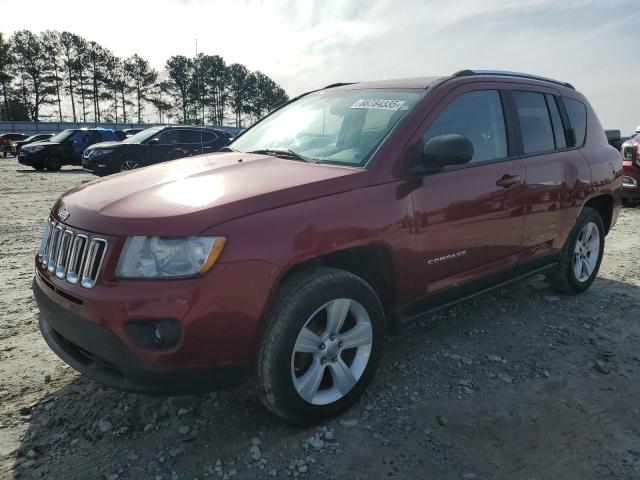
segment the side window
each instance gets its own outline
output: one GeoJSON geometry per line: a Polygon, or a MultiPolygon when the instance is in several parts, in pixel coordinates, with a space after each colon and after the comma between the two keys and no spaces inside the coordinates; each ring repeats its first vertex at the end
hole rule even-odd
{"type": "Polygon", "coordinates": [[[204,139],[204,132],[197,130],[183,129],[179,130],[180,134],[180,143],[189,144],[200,144],[204,139]]]}
{"type": "Polygon", "coordinates": [[[522,136],[524,154],[536,153],[554,150],[555,146],[553,132],[544,94],[535,92],[515,91],[513,93],[522,136]]]}
{"type": "Polygon", "coordinates": [[[545,98],[547,102],[548,109],[551,117],[556,147],[558,149],[566,148],[567,146],[565,134],[564,129],[558,107],[554,96],[545,93],[545,98]]]}
{"type": "Polygon", "coordinates": [[[69,138],[72,148],[75,153],[82,153],[88,145],[88,133],[85,131],[75,131],[69,138]]]}
{"type": "Polygon", "coordinates": [[[563,99],[567,113],[571,126],[575,133],[576,142],[576,146],[582,146],[585,140],[586,134],[586,127],[587,117],[585,105],[581,102],[564,96],[563,99]]]}
{"type": "Polygon", "coordinates": [[[218,136],[212,132],[206,131],[203,134],[203,142],[206,143],[210,143],[216,141],[218,138],[218,136]]]}
{"type": "Polygon", "coordinates": [[[164,145],[168,145],[180,143],[179,130],[175,129],[171,129],[165,131],[160,134],[158,143],[164,145]]]}
{"type": "Polygon", "coordinates": [[[474,147],[474,155],[471,162],[479,162],[503,158],[507,157],[507,141],[504,117],[499,91],[495,90],[485,90],[468,92],[454,99],[439,115],[423,136],[425,142],[438,135],[449,134],[456,134],[463,135],[471,141],[474,147]]]}

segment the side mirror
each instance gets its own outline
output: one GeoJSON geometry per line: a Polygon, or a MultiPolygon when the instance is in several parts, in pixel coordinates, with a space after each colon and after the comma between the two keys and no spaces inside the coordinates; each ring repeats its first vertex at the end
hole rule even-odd
{"type": "Polygon", "coordinates": [[[147,144],[151,146],[157,145],[159,143],[159,139],[156,137],[148,141],[147,144]]]}
{"type": "Polygon", "coordinates": [[[461,165],[469,162],[472,158],[474,154],[474,148],[472,142],[467,138],[461,135],[455,134],[446,134],[433,137],[423,144],[421,155],[422,166],[426,168],[439,168],[451,165],[461,165]]]}

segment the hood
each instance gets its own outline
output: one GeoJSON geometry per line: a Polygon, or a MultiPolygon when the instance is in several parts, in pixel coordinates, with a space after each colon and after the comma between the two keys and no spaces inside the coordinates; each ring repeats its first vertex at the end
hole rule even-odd
{"type": "Polygon", "coordinates": [[[86,148],[86,150],[105,149],[111,149],[116,148],[121,145],[124,145],[119,141],[108,141],[106,142],[102,142],[94,144],[86,148]]]}
{"type": "Polygon", "coordinates": [[[220,223],[261,211],[358,188],[365,185],[366,171],[356,168],[308,163],[262,155],[235,153],[211,154],[187,158],[118,174],[81,185],[67,192],[56,203],[52,212],[57,219],[59,209],[65,209],[70,215],[65,223],[72,227],[107,235],[160,235],[169,236],[194,235],[220,223]]]}
{"type": "Polygon", "coordinates": [[[41,141],[37,141],[26,144],[25,147],[43,146],[44,147],[58,146],[61,144],[58,142],[51,142],[47,140],[39,140],[41,141]]]}

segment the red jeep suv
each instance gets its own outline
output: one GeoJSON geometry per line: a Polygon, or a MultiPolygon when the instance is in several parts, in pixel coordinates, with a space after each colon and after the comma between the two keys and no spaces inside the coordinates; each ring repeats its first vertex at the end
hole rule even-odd
{"type": "Polygon", "coordinates": [[[594,282],[602,258],[605,237],[616,220],[621,204],[622,166],[621,154],[609,146],[602,127],[586,98],[567,83],[525,74],[465,70],[449,76],[334,85],[299,96],[245,131],[222,152],[173,161],[80,185],[64,194],[53,206],[35,262],[34,292],[40,311],[40,328],[47,343],[66,363],[95,380],[118,389],[143,392],[184,392],[207,389],[241,380],[248,371],[264,404],[273,412],[292,422],[308,422],[336,414],[357,400],[372,377],[380,359],[385,333],[432,310],[532,273],[544,272],[560,292],[582,293],[594,282]]]}

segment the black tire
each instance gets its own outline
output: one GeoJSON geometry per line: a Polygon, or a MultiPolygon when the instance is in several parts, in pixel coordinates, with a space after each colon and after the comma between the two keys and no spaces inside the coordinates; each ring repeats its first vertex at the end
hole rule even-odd
{"type": "Polygon", "coordinates": [[[260,342],[256,361],[255,380],[259,398],[270,411],[288,421],[297,424],[309,424],[341,413],[357,401],[376,371],[381,355],[384,337],[384,314],[379,298],[369,284],[357,276],[339,269],[318,267],[292,275],[278,290],[274,303],[267,314],[265,328],[260,342]],[[369,316],[372,329],[372,343],[368,361],[360,377],[346,394],[336,401],[321,405],[313,404],[303,399],[294,386],[292,360],[295,342],[306,323],[324,305],[333,300],[347,298],[360,304],[369,316]]]}
{"type": "Polygon", "coordinates": [[[45,167],[43,162],[37,162],[32,164],[32,168],[33,168],[38,171],[42,171],[46,168],[45,167]]]}
{"type": "Polygon", "coordinates": [[[587,207],[579,215],[571,232],[562,249],[559,261],[553,269],[547,273],[547,278],[553,289],[560,293],[573,294],[578,294],[587,290],[591,285],[597,276],[604,253],[605,228],[601,217],[597,210],[587,207]],[[575,251],[577,242],[581,231],[585,225],[590,222],[594,223],[598,230],[599,236],[599,249],[597,262],[590,275],[586,280],[580,281],[574,272],[575,251]]]}
{"type": "Polygon", "coordinates": [[[640,201],[636,200],[632,200],[628,198],[624,198],[623,196],[622,201],[623,207],[628,208],[632,208],[638,206],[640,203],[640,201]]]}
{"type": "Polygon", "coordinates": [[[48,171],[58,171],[60,170],[62,166],[62,162],[59,157],[58,157],[54,155],[50,155],[45,158],[44,166],[45,166],[48,171]]]}

